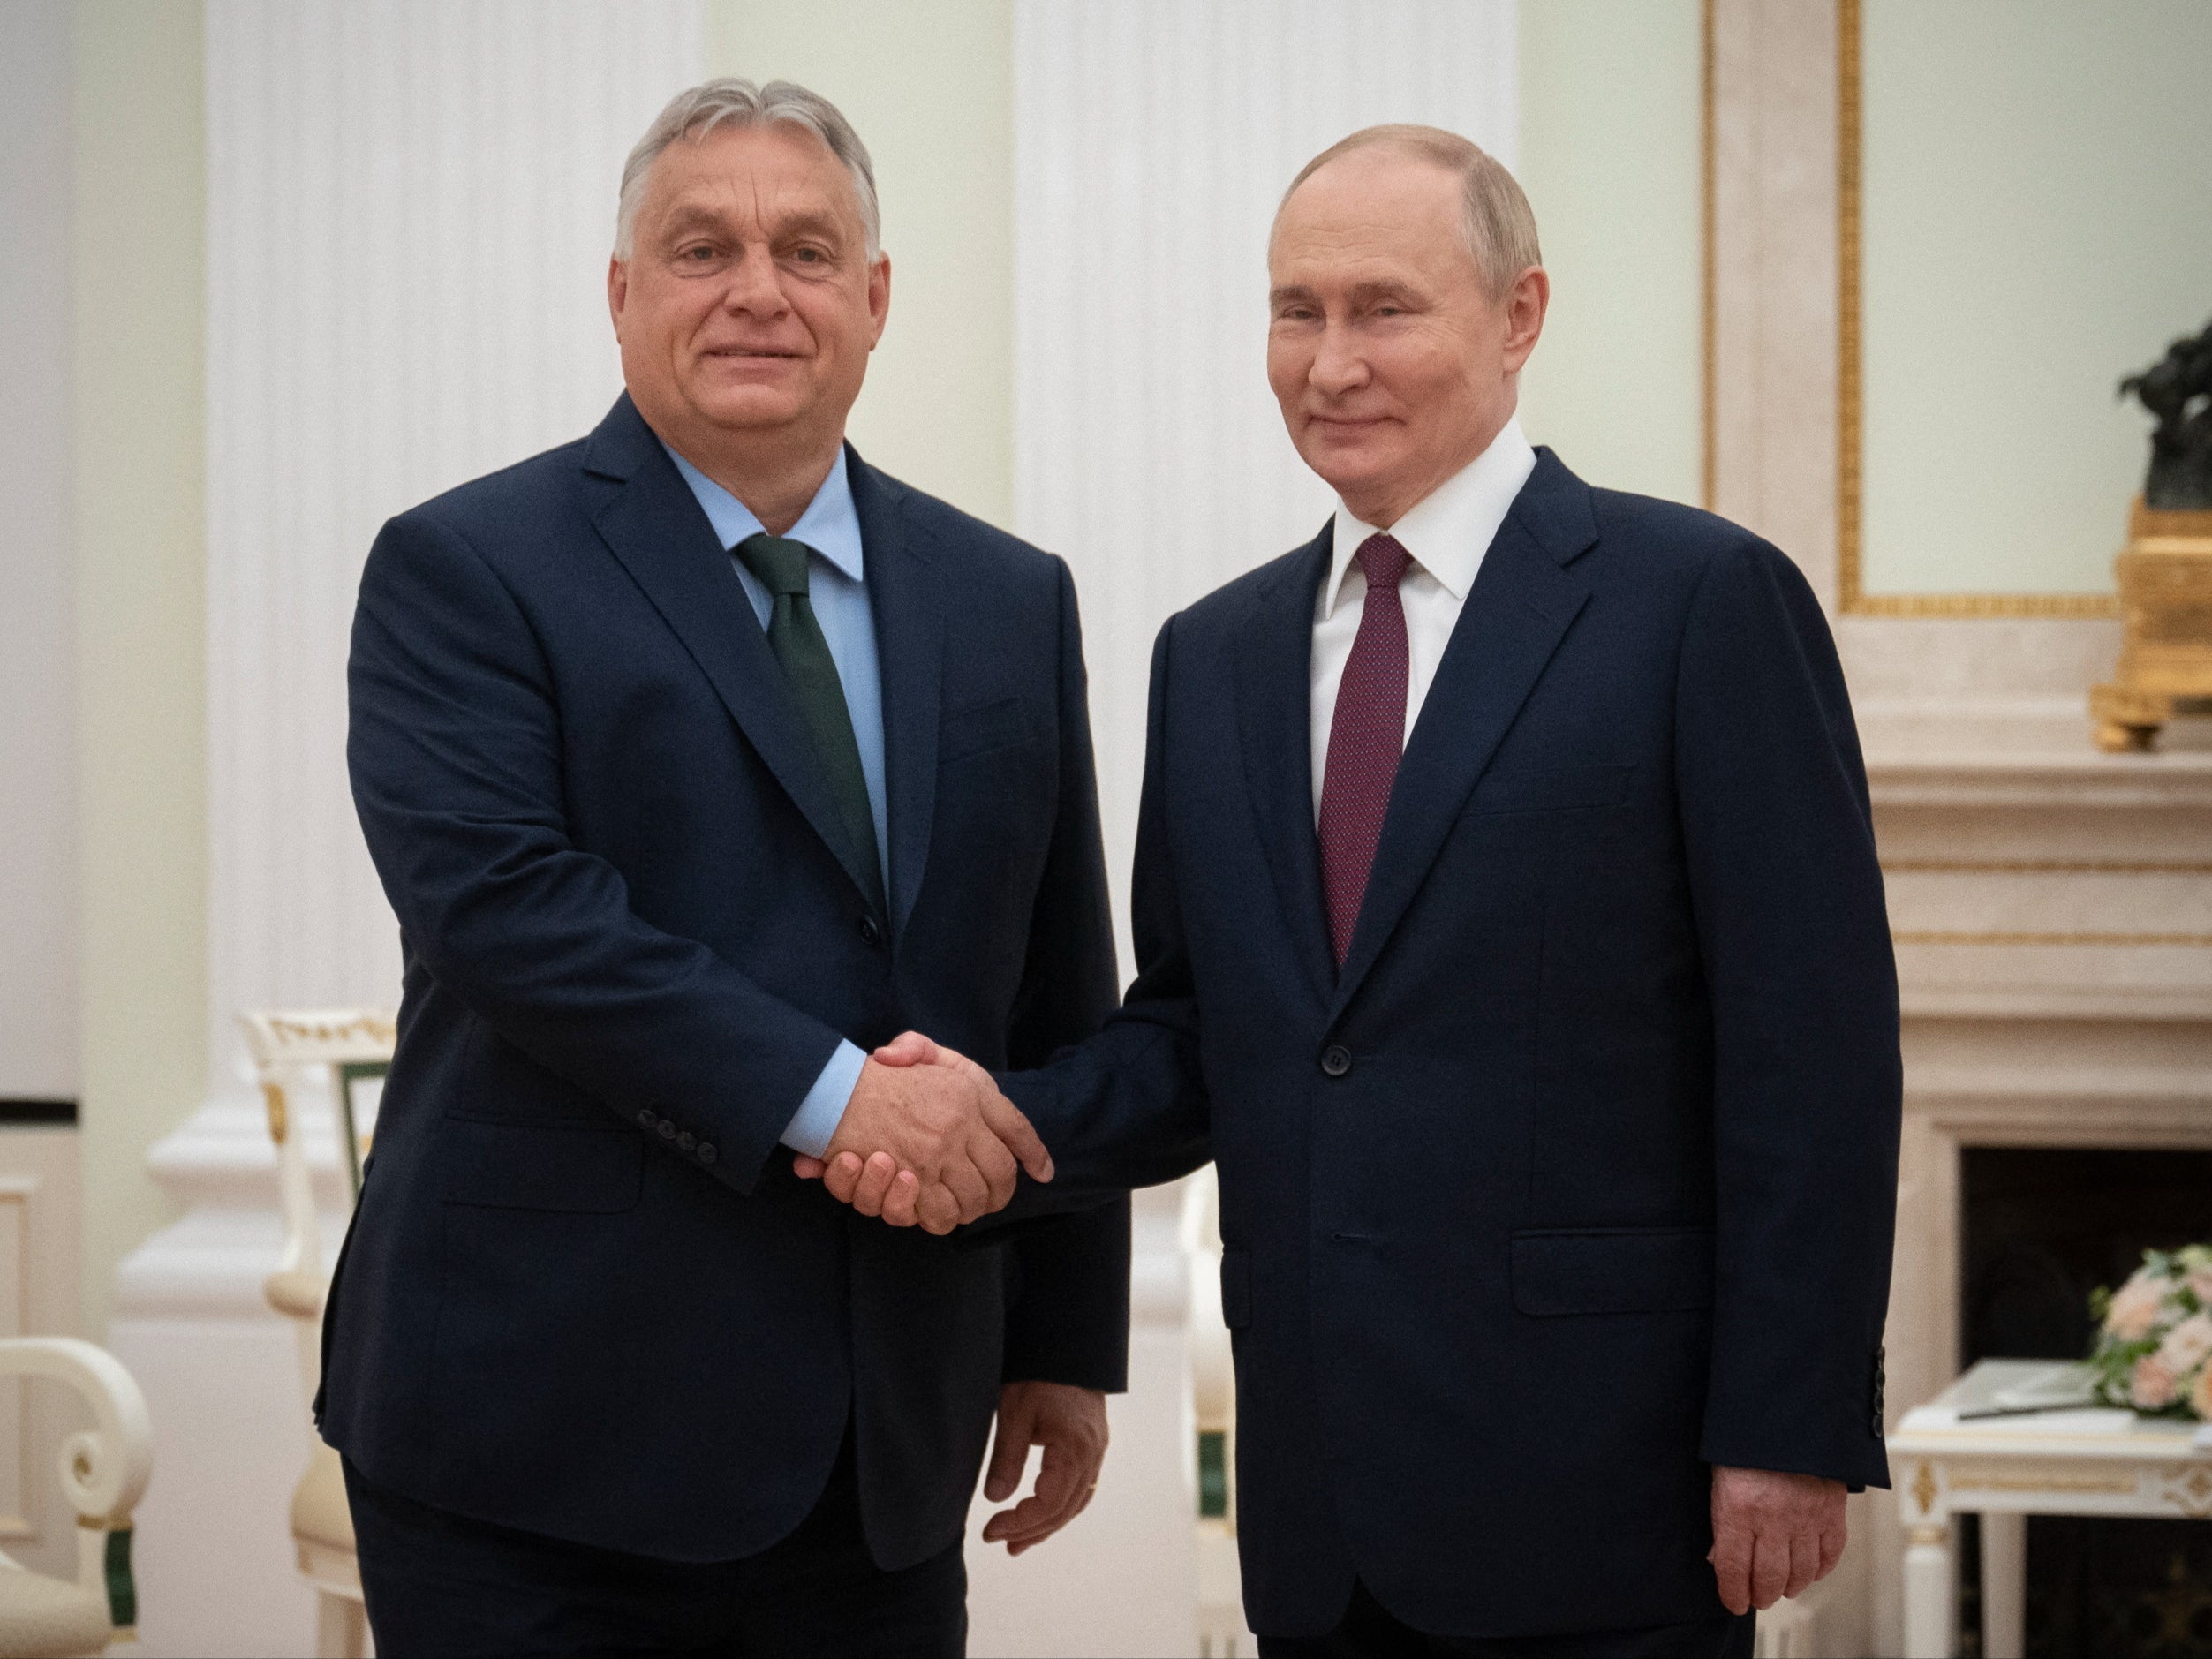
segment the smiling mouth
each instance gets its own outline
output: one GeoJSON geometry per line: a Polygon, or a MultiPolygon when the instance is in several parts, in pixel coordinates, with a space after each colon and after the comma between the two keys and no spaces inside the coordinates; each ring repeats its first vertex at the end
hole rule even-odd
{"type": "Polygon", "coordinates": [[[713,358],[741,359],[796,360],[801,354],[796,351],[765,348],[734,347],[708,348],[703,355],[713,358]]]}

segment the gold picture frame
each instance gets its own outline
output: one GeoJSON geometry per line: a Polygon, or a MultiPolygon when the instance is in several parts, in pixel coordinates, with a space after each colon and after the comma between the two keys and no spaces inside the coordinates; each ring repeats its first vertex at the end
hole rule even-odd
{"type": "MultiPolygon", "coordinates": [[[[2116,593],[1982,593],[1870,594],[1862,587],[1862,294],[1861,290],[1862,25],[1861,0],[1837,0],[1838,140],[1837,145],[1838,366],[1837,542],[1838,609],[1845,614],[1902,618],[2041,618],[2081,620],[2114,618],[2120,614],[2116,593]]],[[[1710,169],[1711,34],[1707,0],[1708,172],[1710,169]]],[[[1707,282],[1710,343],[1710,264],[1707,282]]]]}

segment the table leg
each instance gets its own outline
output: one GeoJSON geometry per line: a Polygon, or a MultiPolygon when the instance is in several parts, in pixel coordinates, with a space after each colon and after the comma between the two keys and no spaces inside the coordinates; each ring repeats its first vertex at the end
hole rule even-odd
{"type": "Polygon", "coordinates": [[[1987,1659],[2025,1659],[2026,1515],[1984,1512],[1981,1518],[1982,1651],[1987,1659]]]}
{"type": "Polygon", "coordinates": [[[1955,1616],[1952,1553],[1950,1527],[1945,1524],[1924,1524],[1910,1527],[1903,1568],[1905,1659],[1950,1659],[1955,1616]]]}

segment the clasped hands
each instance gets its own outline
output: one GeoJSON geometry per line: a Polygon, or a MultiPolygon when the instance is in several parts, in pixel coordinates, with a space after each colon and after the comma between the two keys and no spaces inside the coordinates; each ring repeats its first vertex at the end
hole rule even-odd
{"type": "MultiPolygon", "coordinates": [[[[1000,1095],[988,1073],[971,1060],[910,1031],[872,1054],[823,1159],[798,1156],[794,1168],[863,1214],[940,1234],[1002,1208],[1013,1196],[1019,1165],[1041,1182],[1053,1178],[1051,1158],[1024,1116],[1000,1095]]],[[[1765,1470],[1717,1467],[1712,1474],[1712,1563],[1721,1602],[1735,1613],[1768,1608],[1783,1596],[1794,1596],[1834,1569],[1845,1545],[1844,1487],[1833,1480],[1765,1470]]],[[[1032,1519],[1014,1510],[993,1519],[1011,1544],[1024,1547],[1049,1535],[1082,1506],[1103,1447],[1103,1410],[1080,1399],[1072,1405],[1086,1427],[1097,1416],[1096,1452],[1070,1460],[1049,1500],[1043,1488],[1026,1504],[1053,1511],[1032,1519]]],[[[1011,1430],[1003,1407],[990,1495],[996,1501],[1014,1490],[1030,1435],[1011,1430]]],[[[1079,1393],[1041,1384],[1015,1384],[1051,1395],[1079,1393]]]]}
{"type": "Polygon", "coordinates": [[[1004,1208],[1012,1197],[1022,1169],[1040,1182],[1053,1179],[1053,1160],[1024,1115],[1000,1093],[988,1073],[970,1059],[910,1031],[871,1055],[822,1159],[797,1155],[793,1167],[803,1179],[820,1179],[832,1195],[863,1214],[940,1235],[1004,1208]]]}

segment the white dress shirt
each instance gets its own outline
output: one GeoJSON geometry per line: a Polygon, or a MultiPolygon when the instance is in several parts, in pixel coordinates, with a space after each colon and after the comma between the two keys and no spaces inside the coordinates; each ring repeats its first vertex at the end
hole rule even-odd
{"type": "MultiPolygon", "coordinates": [[[[1405,719],[1409,736],[1488,548],[1535,466],[1536,457],[1516,420],[1510,420],[1484,451],[1405,513],[1387,532],[1405,548],[1412,560],[1399,588],[1407,627],[1409,661],[1405,719]]],[[[1367,583],[1355,554],[1378,527],[1363,523],[1340,501],[1334,519],[1332,563],[1317,599],[1311,647],[1310,722],[1313,802],[1317,826],[1333,714],[1340,682],[1363,615],[1367,583]]]]}

